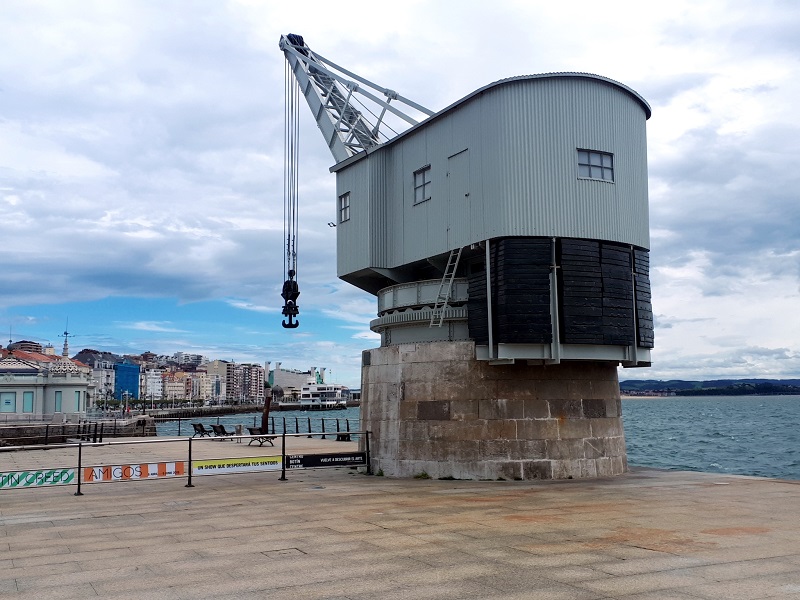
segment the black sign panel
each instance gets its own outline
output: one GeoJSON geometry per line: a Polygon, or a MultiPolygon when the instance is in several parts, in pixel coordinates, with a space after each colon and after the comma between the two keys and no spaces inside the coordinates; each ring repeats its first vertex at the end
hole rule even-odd
{"type": "Polygon", "coordinates": [[[366,466],[366,452],[352,452],[350,453],[310,454],[306,455],[288,455],[286,458],[286,469],[299,468],[314,468],[325,467],[348,466],[366,466]]]}

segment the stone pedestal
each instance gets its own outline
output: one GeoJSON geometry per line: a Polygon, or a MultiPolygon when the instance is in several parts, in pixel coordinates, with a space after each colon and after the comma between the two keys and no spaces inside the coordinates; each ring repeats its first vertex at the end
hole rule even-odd
{"type": "Polygon", "coordinates": [[[627,469],[617,370],[614,362],[568,362],[551,365],[494,365],[475,359],[474,341],[401,344],[364,351],[362,373],[362,427],[371,431],[371,454],[373,471],[396,477],[428,476],[435,478],[480,479],[556,479],[601,477],[621,474],[627,469]]]}

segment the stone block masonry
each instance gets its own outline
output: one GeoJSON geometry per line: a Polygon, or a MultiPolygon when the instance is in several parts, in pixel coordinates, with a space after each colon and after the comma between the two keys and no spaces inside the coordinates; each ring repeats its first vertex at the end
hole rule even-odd
{"type": "Polygon", "coordinates": [[[424,474],[434,478],[479,479],[558,479],[602,477],[625,473],[627,467],[617,371],[615,363],[583,361],[548,365],[494,365],[475,359],[474,341],[402,344],[365,351],[362,372],[362,427],[371,431],[372,468],[388,476],[412,477],[424,474]]]}

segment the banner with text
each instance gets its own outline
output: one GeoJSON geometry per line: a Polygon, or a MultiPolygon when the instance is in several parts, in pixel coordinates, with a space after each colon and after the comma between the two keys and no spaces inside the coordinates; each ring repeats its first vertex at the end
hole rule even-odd
{"type": "Polygon", "coordinates": [[[48,486],[65,485],[75,483],[75,477],[76,469],[72,468],[65,468],[61,469],[52,469],[24,471],[0,472],[0,489],[5,489],[48,486]]]}
{"type": "Polygon", "coordinates": [[[135,480],[161,479],[165,478],[180,477],[186,475],[186,464],[185,461],[148,463],[141,464],[82,467],[82,481],[88,483],[135,480]]]}
{"type": "Polygon", "coordinates": [[[366,452],[353,452],[347,453],[311,454],[287,456],[287,468],[312,468],[342,466],[362,466],[366,465],[366,452]]]}
{"type": "Polygon", "coordinates": [[[282,470],[282,460],[281,456],[269,456],[267,457],[257,457],[235,458],[192,461],[192,475],[213,475],[217,474],[251,472],[257,471],[282,470]]]}

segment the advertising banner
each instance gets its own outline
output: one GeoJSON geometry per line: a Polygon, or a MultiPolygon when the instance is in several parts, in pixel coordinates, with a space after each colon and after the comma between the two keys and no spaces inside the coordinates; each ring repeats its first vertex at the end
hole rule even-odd
{"type": "Polygon", "coordinates": [[[75,475],[76,469],[72,468],[65,468],[61,469],[53,469],[24,471],[0,472],[0,489],[52,486],[61,485],[65,485],[75,483],[75,475]]]}
{"type": "Polygon", "coordinates": [[[282,460],[281,456],[270,456],[268,457],[255,457],[216,459],[192,461],[192,475],[212,475],[228,473],[237,473],[259,471],[282,470],[282,460]]]}
{"type": "Polygon", "coordinates": [[[150,463],[141,464],[82,467],[82,482],[89,483],[134,480],[161,479],[165,478],[178,477],[186,475],[186,464],[185,461],[150,463]]]}
{"type": "Polygon", "coordinates": [[[366,465],[366,452],[352,452],[349,453],[309,454],[287,456],[287,469],[296,468],[312,468],[342,466],[361,466],[366,465]]]}

